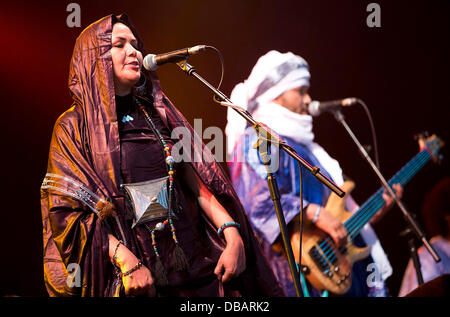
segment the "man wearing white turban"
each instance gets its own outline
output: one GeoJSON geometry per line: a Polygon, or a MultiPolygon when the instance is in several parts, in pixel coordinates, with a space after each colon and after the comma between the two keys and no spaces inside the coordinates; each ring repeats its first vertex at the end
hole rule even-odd
{"type": "MultiPolygon", "coordinates": [[[[314,135],[312,131],[312,118],[308,113],[308,104],[312,101],[308,93],[310,76],[308,65],[304,59],[290,52],[282,53],[273,50],[259,58],[248,79],[234,87],[230,98],[234,104],[243,108],[250,112],[256,121],[261,122],[280,135],[298,154],[312,165],[320,167],[321,171],[339,185],[343,184],[343,174],[338,162],[331,157],[320,145],[314,142],[314,135]]],[[[274,207],[267,184],[267,169],[261,162],[258,151],[252,148],[257,139],[254,129],[239,115],[229,108],[226,128],[228,160],[232,181],[272,267],[288,296],[296,296],[287,261],[283,254],[274,250],[273,246],[280,238],[280,230],[274,207]]],[[[360,243],[371,246],[371,256],[354,264],[352,287],[346,296],[387,296],[387,291],[383,281],[392,274],[392,268],[372,228],[368,224],[361,232],[360,243]],[[376,263],[382,283],[367,284],[367,267],[372,262],[376,263]]],[[[324,207],[331,191],[306,170],[302,173],[303,189],[303,203],[306,221],[311,221],[319,228],[329,234],[338,245],[342,246],[347,238],[347,232],[343,224],[324,207]]],[[[278,168],[275,173],[281,195],[281,203],[285,219],[289,229],[299,218],[300,203],[299,198],[299,168],[296,162],[285,153],[272,146],[272,153],[278,160],[278,168]]],[[[347,210],[355,210],[359,207],[348,194],[346,201],[347,210]]],[[[316,296],[320,293],[310,287],[303,292],[316,296]]],[[[382,209],[388,209],[392,204],[392,199],[384,195],[387,205],[382,209]]],[[[401,187],[395,186],[396,191],[401,195],[401,187]]]]}

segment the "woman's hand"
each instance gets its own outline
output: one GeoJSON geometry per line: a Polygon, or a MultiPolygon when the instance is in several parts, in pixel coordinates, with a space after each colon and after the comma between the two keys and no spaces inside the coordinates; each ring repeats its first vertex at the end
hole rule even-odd
{"type": "MultiPolygon", "coordinates": [[[[121,277],[125,291],[126,296],[155,296],[155,291],[154,282],[151,273],[147,267],[141,266],[129,275],[121,277]]],[[[111,260],[116,257],[115,261],[122,273],[126,273],[139,263],[139,259],[125,246],[117,240],[111,233],[109,236],[109,253],[111,260]]]]}
{"type": "MultiPolygon", "coordinates": [[[[129,275],[122,277],[122,280],[126,296],[155,296],[155,291],[154,282],[151,273],[147,267],[142,266],[133,272],[129,275]]],[[[128,271],[136,265],[139,261],[133,254],[134,258],[125,259],[126,262],[133,263],[135,262],[135,265],[131,266],[131,265],[124,264],[121,268],[122,274],[128,271]]]]}
{"type": "Polygon", "coordinates": [[[230,279],[239,275],[245,270],[246,266],[246,262],[244,246],[243,242],[237,229],[233,227],[228,227],[223,231],[227,244],[219,259],[216,267],[214,273],[218,278],[220,280],[224,283],[228,282],[230,279]]]}
{"type": "MultiPolygon", "coordinates": [[[[246,262],[244,246],[242,239],[237,228],[233,227],[227,227],[222,231],[227,244],[219,259],[216,267],[213,273],[223,282],[228,282],[231,278],[239,275],[245,270],[246,262]]],[[[194,193],[198,197],[198,201],[207,218],[218,228],[219,228],[225,223],[234,221],[222,205],[221,205],[192,168],[188,164],[188,168],[186,168],[184,176],[185,180],[194,193]]]]}

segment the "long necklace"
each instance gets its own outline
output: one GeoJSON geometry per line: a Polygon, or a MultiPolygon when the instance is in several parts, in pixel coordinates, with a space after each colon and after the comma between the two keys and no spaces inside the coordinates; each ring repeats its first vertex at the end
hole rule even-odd
{"type": "Polygon", "coordinates": [[[172,266],[177,271],[187,270],[189,265],[186,256],[181,248],[177,238],[175,226],[174,227],[172,216],[172,204],[174,196],[174,165],[175,161],[170,152],[170,148],[151,118],[143,105],[135,97],[134,99],[143,113],[152,130],[157,136],[163,148],[165,155],[166,168],[168,172],[168,188],[169,186],[168,195],[168,218],[162,222],[157,223],[151,231],[152,246],[156,257],[156,261],[154,265],[154,272],[156,275],[156,281],[158,284],[163,286],[169,284],[161,261],[160,254],[157,247],[156,237],[157,231],[163,231],[168,224],[172,233],[172,238],[175,244],[174,254],[172,256],[172,266]]]}

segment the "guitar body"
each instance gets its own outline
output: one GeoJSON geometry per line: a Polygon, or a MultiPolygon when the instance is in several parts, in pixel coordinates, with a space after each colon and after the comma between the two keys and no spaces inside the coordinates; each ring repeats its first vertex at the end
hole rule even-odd
{"type": "MultiPolygon", "coordinates": [[[[327,290],[338,295],[343,295],[350,289],[352,276],[351,273],[353,265],[355,262],[365,258],[370,254],[370,247],[358,248],[349,240],[344,249],[338,249],[334,242],[321,230],[311,224],[304,227],[303,233],[302,256],[302,265],[308,267],[305,276],[314,287],[319,290],[327,290]],[[331,256],[333,260],[326,261],[327,257],[326,255],[331,256]],[[331,242],[321,242],[327,240],[331,242]]],[[[341,187],[347,194],[342,199],[333,193],[329,197],[325,208],[344,223],[352,214],[345,209],[345,198],[353,189],[355,185],[353,182],[345,182],[341,187]]],[[[298,230],[291,235],[291,243],[296,260],[298,261],[300,235],[298,230]]]]}

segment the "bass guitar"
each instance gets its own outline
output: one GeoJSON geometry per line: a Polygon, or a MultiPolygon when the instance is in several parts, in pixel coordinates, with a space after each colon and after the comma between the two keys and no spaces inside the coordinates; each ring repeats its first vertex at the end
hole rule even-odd
{"type": "MultiPolygon", "coordinates": [[[[386,203],[382,196],[385,188],[381,188],[373,195],[355,212],[350,212],[345,209],[345,199],[355,186],[353,182],[345,181],[341,188],[347,193],[342,199],[332,192],[329,198],[325,208],[336,216],[345,225],[348,235],[346,247],[338,248],[330,236],[311,224],[305,224],[302,240],[302,272],[311,284],[318,290],[327,290],[338,295],[344,294],[351,288],[352,274],[352,267],[354,263],[367,257],[370,252],[370,247],[357,248],[352,242],[364,226],[372,220],[377,213],[386,203]]],[[[398,172],[387,182],[391,186],[395,184],[406,185],[419,170],[431,160],[438,161],[438,152],[444,143],[435,135],[426,138],[421,134],[418,139],[420,148],[420,152],[416,155],[398,172]]],[[[298,257],[299,249],[299,234],[298,229],[290,235],[293,251],[298,257]]]]}

